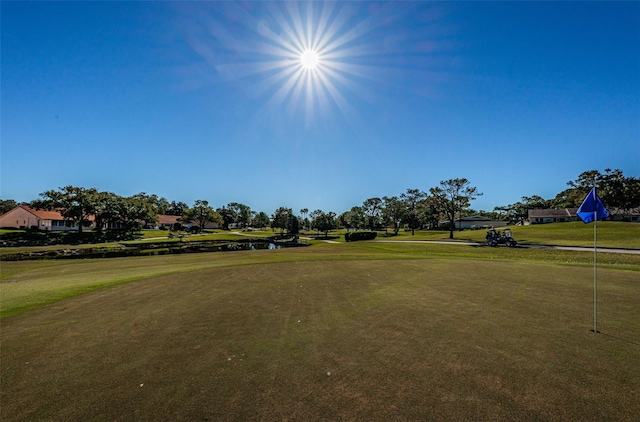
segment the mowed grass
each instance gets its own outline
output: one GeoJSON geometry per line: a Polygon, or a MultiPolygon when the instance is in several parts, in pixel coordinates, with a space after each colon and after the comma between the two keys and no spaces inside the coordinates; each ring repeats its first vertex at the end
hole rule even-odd
{"type": "MultiPolygon", "coordinates": [[[[593,247],[594,237],[594,225],[580,222],[538,224],[523,226],[498,227],[501,232],[506,228],[511,229],[514,238],[522,245],[548,245],[571,246],[593,247]]],[[[640,224],[635,223],[600,221],[597,224],[597,245],[602,248],[617,248],[640,249],[640,224]]],[[[379,231],[377,240],[420,241],[449,241],[449,230],[418,230],[412,235],[410,231],[400,231],[396,236],[391,229],[386,232],[379,231]]],[[[486,229],[472,230],[454,231],[454,241],[468,241],[484,243],[486,239],[486,229]]],[[[344,230],[332,232],[340,237],[337,241],[344,242],[344,230]]]]}
{"type": "MultiPolygon", "coordinates": [[[[184,234],[182,239],[177,236],[168,239],[169,230],[145,230],[139,233],[140,239],[127,241],[96,244],[4,247],[0,248],[0,257],[13,253],[44,252],[65,249],[81,249],[98,247],[117,247],[121,244],[132,244],[141,245],[159,242],[164,244],[199,241],[234,241],[273,236],[279,234],[270,230],[243,232],[217,230],[213,231],[209,230],[200,234],[184,234]]],[[[522,245],[555,245],[593,247],[593,224],[586,225],[579,222],[521,226],[510,226],[515,239],[522,245]]],[[[602,221],[598,223],[598,246],[602,248],[617,248],[640,249],[640,224],[602,221]]],[[[449,231],[417,230],[413,236],[410,231],[400,231],[397,236],[393,235],[393,230],[379,233],[378,240],[421,241],[436,241],[449,240],[449,231]]],[[[486,230],[465,230],[454,232],[454,241],[485,242],[486,230]]],[[[306,231],[300,234],[300,238],[303,242],[311,244],[323,243],[322,240],[310,240],[319,234],[314,231],[306,231]]],[[[345,243],[344,236],[345,230],[331,231],[332,242],[345,243]]]]}
{"type": "Polygon", "coordinates": [[[54,291],[59,284],[97,290],[2,319],[0,413],[2,420],[593,420],[632,421],[640,414],[640,335],[640,293],[638,257],[603,254],[599,276],[599,334],[592,333],[592,271],[588,253],[463,247],[448,245],[362,243],[318,246],[301,249],[100,260],[3,263],[2,306],[9,291],[15,298],[31,290],[54,291]]]}
{"type": "MultiPolygon", "coordinates": [[[[260,263],[354,260],[386,260],[442,258],[464,260],[501,260],[590,266],[593,262],[593,252],[556,251],[512,248],[473,247],[462,245],[447,245],[392,242],[361,242],[328,245],[322,242],[316,242],[312,247],[281,250],[250,251],[121,258],[70,260],[52,260],[3,262],[0,268],[0,319],[68,298],[117,285],[147,278],[220,267],[248,265],[260,263]]],[[[640,271],[640,256],[600,252],[598,256],[599,268],[640,271]]]]}
{"type": "MultiPolygon", "coordinates": [[[[569,222],[565,223],[537,224],[525,226],[510,226],[514,237],[520,244],[538,244],[593,247],[594,237],[594,224],[585,224],[581,222],[569,222]]],[[[640,224],[634,223],[599,221],[597,225],[597,245],[600,247],[621,248],[640,249],[640,224]]],[[[487,231],[464,231],[459,233],[459,238],[480,241],[484,241],[487,231]]]]}

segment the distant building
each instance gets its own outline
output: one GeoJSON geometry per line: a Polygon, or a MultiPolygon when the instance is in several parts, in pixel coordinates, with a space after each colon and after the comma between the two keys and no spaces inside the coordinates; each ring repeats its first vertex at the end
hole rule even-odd
{"type": "MultiPolygon", "coordinates": [[[[477,216],[469,216],[454,220],[454,226],[456,230],[465,229],[488,229],[491,227],[502,227],[508,225],[508,222],[503,220],[494,220],[486,217],[475,215],[477,216]]],[[[449,228],[449,220],[440,222],[440,227],[445,229],[449,228]]]]}
{"type": "Polygon", "coordinates": [[[184,224],[183,220],[181,216],[158,214],[158,218],[156,223],[152,224],[149,224],[145,227],[148,229],[161,229],[166,230],[164,229],[174,230],[178,226],[184,224]]]}
{"type": "Polygon", "coordinates": [[[635,207],[637,208],[628,209],[612,208],[607,210],[610,212],[611,216],[608,220],[617,221],[636,222],[640,222],[640,207],[635,207]]]}
{"type": "Polygon", "coordinates": [[[579,218],[576,213],[579,208],[566,208],[564,209],[538,209],[528,210],[528,219],[531,224],[539,224],[561,222],[579,221],[579,218]]]}
{"type": "Polygon", "coordinates": [[[51,231],[65,231],[76,230],[79,228],[69,220],[67,220],[57,211],[38,210],[27,206],[21,205],[11,210],[0,216],[0,228],[31,229],[35,229],[51,231]]]}

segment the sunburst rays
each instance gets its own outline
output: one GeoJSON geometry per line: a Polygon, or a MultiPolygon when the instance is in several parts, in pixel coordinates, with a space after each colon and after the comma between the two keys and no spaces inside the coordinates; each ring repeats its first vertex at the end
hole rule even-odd
{"type": "Polygon", "coordinates": [[[400,52],[380,48],[382,41],[371,34],[378,34],[399,16],[408,10],[395,4],[383,4],[373,12],[368,8],[364,14],[362,4],[326,2],[285,2],[257,3],[205,4],[199,12],[202,24],[199,29],[190,28],[188,39],[194,51],[208,62],[215,72],[215,80],[234,83],[270,110],[283,107],[290,112],[303,114],[305,125],[323,113],[338,111],[350,120],[356,113],[351,104],[352,94],[367,94],[372,82],[385,82],[381,76],[397,71],[386,61],[387,68],[383,69],[385,60],[400,52]]]}

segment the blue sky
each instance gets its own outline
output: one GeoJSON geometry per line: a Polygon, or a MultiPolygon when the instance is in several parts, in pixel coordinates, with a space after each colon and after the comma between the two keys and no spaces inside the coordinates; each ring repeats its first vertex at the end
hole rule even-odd
{"type": "Polygon", "coordinates": [[[472,202],[472,208],[488,210],[517,201],[524,195],[554,196],[583,171],[619,167],[627,176],[640,176],[640,2],[341,2],[335,3],[251,2],[1,2],[1,198],[22,201],[35,200],[40,192],[66,185],[92,187],[126,196],[144,191],[191,204],[197,199],[206,199],[215,207],[238,201],[271,214],[279,206],[342,212],[372,197],[398,195],[410,188],[427,190],[448,178],[465,177],[485,195],[472,202]],[[317,56],[317,68],[302,67],[301,54],[307,49],[317,56]]]}

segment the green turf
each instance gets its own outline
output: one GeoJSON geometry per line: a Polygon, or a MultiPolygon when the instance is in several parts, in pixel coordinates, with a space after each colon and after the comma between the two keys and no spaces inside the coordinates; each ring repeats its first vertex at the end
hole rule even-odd
{"type": "MultiPolygon", "coordinates": [[[[538,224],[534,225],[501,227],[498,230],[511,229],[514,237],[520,244],[531,245],[555,245],[592,247],[594,240],[594,224],[585,224],[581,222],[538,224]]],[[[640,249],[640,224],[632,223],[600,221],[597,225],[597,244],[602,247],[640,249]]],[[[378,232],[378,240],[419,240],[434,241],[449,240],[449,230],[416,230],[413,236],[410,231],[401,231],[395,236],[392,230],[378,232]]],[[[486,230],[465,230],[461,231],[454,231],[454,240],[459,241],[485,242],[486,230]]],[[[344,242],[344,230],[334,232],[340,235],[340,242],[344,242]]]]}
{"type": "MultiPolygon", "coordinates": [[[[593,224],[586,225],[582,223],[556,223],[525,226],[512,226],[511,229],[516,240],[522,245],[559,245],[593,247],[593,224]]],[[[608,222],[598,222],[598,245],[602,248],[619,248],[640,249],[640,224],[632,223],[608,222]]],[[[275,234],[271,231],[253,231],[241,232],[217,230],[208,230],[201,234],[183,234],[182,242],[222,240],[236,241],[250,237],[267,237],[275,234]]],[[[396,237],[392,231],[384,232],[379,232],[378,240],[449,240],[449,231],[418,230],[414,235],[407,231],[401,231],[396,237]]],[[[140,233],[137,240],[121,242],[123,244],[145,244],[173,242],[177,243],[181,241],[179,237],[168,238],[169,231],[159,230],[145,230],[140,233]]],[[[62,245],[0,248],[0,256],[17,253],[40,252],[72,248],[89,248],[97,246],[91,243],[82,245],[62,245]]],[[[455,241],[463,241],[484,242],[486,232],[482,230],[467,230],[459,232],[454,232],[455,241]]],[[[324,243],[320,240],[308,240],[318,234],[314,231],[307,231],[300,235],[302,240],[311,244],[324,243]]],[[[344,243],[344,230],[338,230],[331,233],[337,239],[331,239],[332,242],[344,243]]],[[[116,247],[119,243],[105,243],[98,246],[116,247]]]]}
{"type": "MultiPolygon", "coordinates": [[[[592,247],[594,242],[594,224],[585,224],[581,222],[569,222],[565,223],[540,224],[524,226],[510,226],[514,237],[520,244],[538,244],[592,247]]],[[[599,221],[597,225],[597,244],[601,247],[624,248],[640,249],[640,224],[632,223],[599,221]]],[[[485,241],[486,230],[466,230],[454,233],[456,239],[478,241],[485,241]]],[[[497,228],[503,230],[505,228],[497,228]]]]}
{"type": "MultiPolygon", "coordinates": [[[[546,251],[535,251],[531,260],[509,257],[514,250],[437,245],[368,244],[330,245],[302,249],[101,260],[15,263],[1,285],[43,286],[64,283],[83,285],[87,279],[105,282],[129,275],[140,279],[65,300],[2,320],[0,411],[1,420],[325,420],[415,421],[420,420],[564,420],[632,421],[640,412],[637,392],[640,388],[640,321],[638,259],[600,269],[600,334],[592,334],[592,268],[586,263],[560,264],[546,251]]],[[[565,256],[582,252],[559,252],[565,256]]]]}
{"type": "Polygon", "coordinates": [[[169,237],[170,232],[161,230],[146,230],[141,232],[137,239],[117,242],[62,245],[64,244],[33,246],[28,246],[6,247],[0,248],[0,256],[4,256],[19,253],[58,251],[65,249],[85,249],[99,247],[118,247],[121,245],[129,245],[133,246],[150,245],[157,243],[168,244],[166,243],[185,244],[192,242],[217,241],[230,241],[232,242],[249,238],[261,238],[273,236],[273,232],[262,231],[242,232],[220,231],[208,231],[197,234],[191,234],[183,233],[178,235],[174,233],[169,237]]]}
{"type": "MultiPolygon", "coordinates": [[[[593,262],[593,254],[589,252],[557,251],[544,250],[478,247],[450,245],[404,243],[362,242],[330,245],[321,242],[309,248],[295,249],[193,254],[124,258],[3,262],[0,273],[0,317],[5,317],[73,296],[134,280],[170,274],[224,266],[248,265],[258,263],[313,261],[426,259],[437,257],[461,260],[498,260],[576,265],[590,267],[593,262]]],[[[601,268],[618,269],[640,271],[640,256],[600,252],[598,261],[601,268]]]]}

